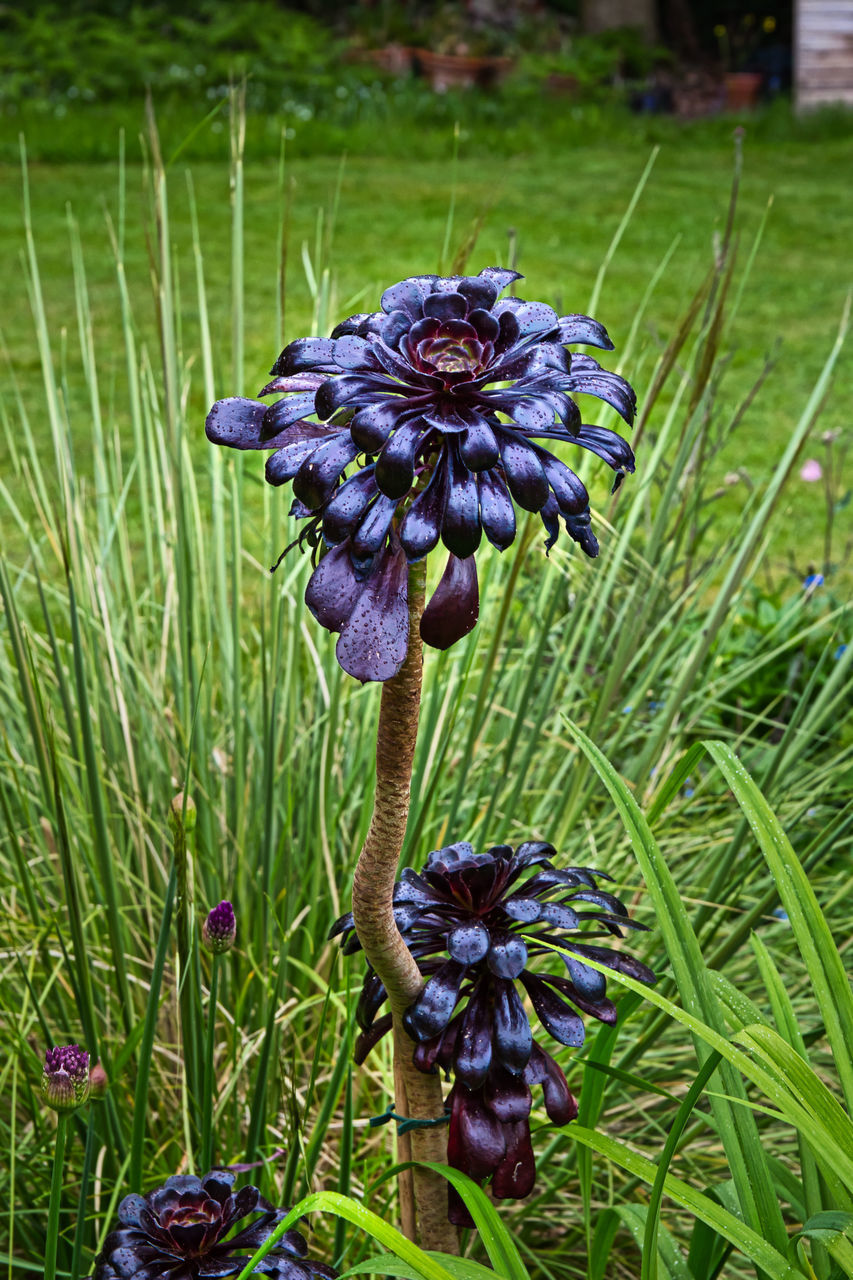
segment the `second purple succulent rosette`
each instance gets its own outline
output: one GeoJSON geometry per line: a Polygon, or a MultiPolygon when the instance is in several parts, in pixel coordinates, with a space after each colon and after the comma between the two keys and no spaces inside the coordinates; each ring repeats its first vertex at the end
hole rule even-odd
{"type": "MultiPolygon", "coordinates": [[[[560,1066],[535,1039],[522,997],[526,994],[542,1028],[562,1045],[580,1048],[586,1035],[581,1013],[611,1024],[617,1020],[616,1006],[606,996],[606,977],[586,959],[651,985],[657,979],[650,969],[628,953],[587,940],[597,936],[621,938],[624,930],[643,930],[647,927],[630,919],[622,903],[597,883],[611,877],[587,867],[556,868],[554,847],[544,842],[528,841],[514,849],[502,844],[477,855],[466,841],[432,852],[420,874],[406,868],[394,889],[394,914],[399,929],[427,982],[406,1014],[405,1024],[414,1041],[413,1060],[422,1071],[444,1070],[454,1082],[447,1100],[450,1114],[448,1162],[478,1181],[490,1180],[494,1198],[521,1198],[533,1189],[536,1171],[530,1131],[531,1085],[541,1085],[546,1113],[559,1126],[575,1118],[578,1109],[560,1066]],[[562,961],[564,973],[531,970],[531,961],[562,961]]],[[[372,968],[367,970],[356,1015],[362,1031],[355,1047],[359,1062],[391,1027],[391,1015],[378,1016],[387,992],[372,968]]],[[[342,935],[343,951],[354,954],[360,947],[350,912],[335,923],[330,936],[342,935]]],[[[450,1191],[451,1220],[460,1225],[472,1225],[461,1199],[450,1191]]]]}
{"type": "Polygon", "coordinates": [[[322,552],[306,590],[306,604],[325,628],[340,633],[336,653],[341,666],[359,680],[387,680],[401,668],[408,644],[407,568],[442,543],[448,552],[446,569],[420,621],[423,641],[444,650],[473,629],[480,609],[475,555],[483,536],[501,551],[511,545],[516,535],[516,507],[541,516],[548,550],[558,538],[561,519],[569,536],[590,556],[598,554],[585,486],[573,472],[538,440],[574,443],[602,458],[616,473],[614,488],[635,465],[631,448],[615,431],[584,423],[573,394],[592,395],[612,406],[630,426],[637,404],[630,384],[586,355],[567,352],[573,342],[612,350],[605,327],[584,315],[559,316],[549,305],[498,295],[521,276],[510,270],[489,267],[476,276],[415,276],[384,291],[379,312],[351,316],[327,338],[309,337],[291,342],[279,356],[261,396],[280,395],[272,405],[236,396],[218,401],[207,416],[208,439],[236,449],[270,449],[265,478],[273,485],[293,482],[293,515],[308,522],[298,541],[322,552]]]}

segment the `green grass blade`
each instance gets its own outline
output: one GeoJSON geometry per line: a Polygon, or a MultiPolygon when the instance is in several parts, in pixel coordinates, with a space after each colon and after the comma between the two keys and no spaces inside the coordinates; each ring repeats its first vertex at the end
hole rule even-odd
{"type": "Polygon", "coordinates": [[[776,816],[743,765],[728,745],[718,742],[705,742],[706,749],[725,777],[748,821],[772,874],[815,993],[835,1060],[848,1110],[853,1110],[853,1061],[849,1051],[853,1041],[853,993],[834,939],[819,905],[813,888],[776,816]]]}

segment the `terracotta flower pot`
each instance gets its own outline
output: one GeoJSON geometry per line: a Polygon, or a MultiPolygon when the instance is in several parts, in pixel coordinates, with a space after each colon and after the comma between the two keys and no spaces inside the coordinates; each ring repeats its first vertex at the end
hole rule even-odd
{"type": "Polygon", "coordinates": [[[728,111],[736,112],[753,109],[757,104],[764,77],[758,72],[737,72],[727,74],[725,78],[725,106],[728,111]]]}
{"type": "Polygon", "coordinates": [[[509,57],[440,54],[424,49],[418,49],[414,51],[416,64],[436,92],[445,92],[450,89],[493,86],[505,76],[513,63],[509,57]]]}

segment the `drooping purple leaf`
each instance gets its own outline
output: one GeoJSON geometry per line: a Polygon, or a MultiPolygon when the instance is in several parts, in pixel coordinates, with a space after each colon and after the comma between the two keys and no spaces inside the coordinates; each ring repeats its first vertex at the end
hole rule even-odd
{"type": "Polygon", "coordinates": [[[366,582],[342,631],[336,646],[337,660],[344,670],[362,682],[387,680],[398,672],[406,657],[409,625],[407,585],[408,572],[406,559],[401,547],[395,550],[389,548],[377,555],[377,563],[366,582]]]}
{"type": "Polygon", "coordinates": [[[477,623],[479,608],[479,599],[476,563],[473,555],[462,559],[451,553],[441,579],[425,609],[420,622],[420,633],[424,643],[441,650],[447,649],[472,630],[477,623]]]}
{"type": "Polygon", "coordinates": [[[562,1044],[578,1048],[584,1041],[584,1024],[578,1015],[561,998],[554,990],[546,985],[538,976],[526,972],[520,976],[530,998],[539,1020],[549,1033],[562,1044]]]}

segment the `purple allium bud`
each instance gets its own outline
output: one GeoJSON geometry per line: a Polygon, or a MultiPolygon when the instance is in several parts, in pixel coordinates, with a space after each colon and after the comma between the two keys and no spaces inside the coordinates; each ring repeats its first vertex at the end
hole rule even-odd
{"type": "Polygon", "coordinates": [[[170,822],[175,823],[181,823],[185,832],[192,832],[196,826],[197,813],[195,804],[191,797],[185,797],[183,792],[179,792],[173,799],[170,806],[170,822]]]}
{"type": "Polygon", "coordinates": [[[223,953],[231,949],[236,939],[236,920],[232,904],[228,901],[222,901],[209,912],[202,929],[202,937],[204,945],[211,953],[218,954],[223,953]]]}
{"type": "Polygon", "coordinates": [[[85,1104],[89,1095],[89,1053],[73,1043],[46,1050],[41,1089],[44,1101],[53,1109],[59,1112],[70,1112],[85,1104]]]}
{"type": "Polygon", "coordinates": [[[103,1066],[99,1062],[90,1068],[89,1077],[89,1093],[90,1099],[100,1100],[105,1096],[108,1088],[109,1082],[107,1074],[103,1066]]]}

